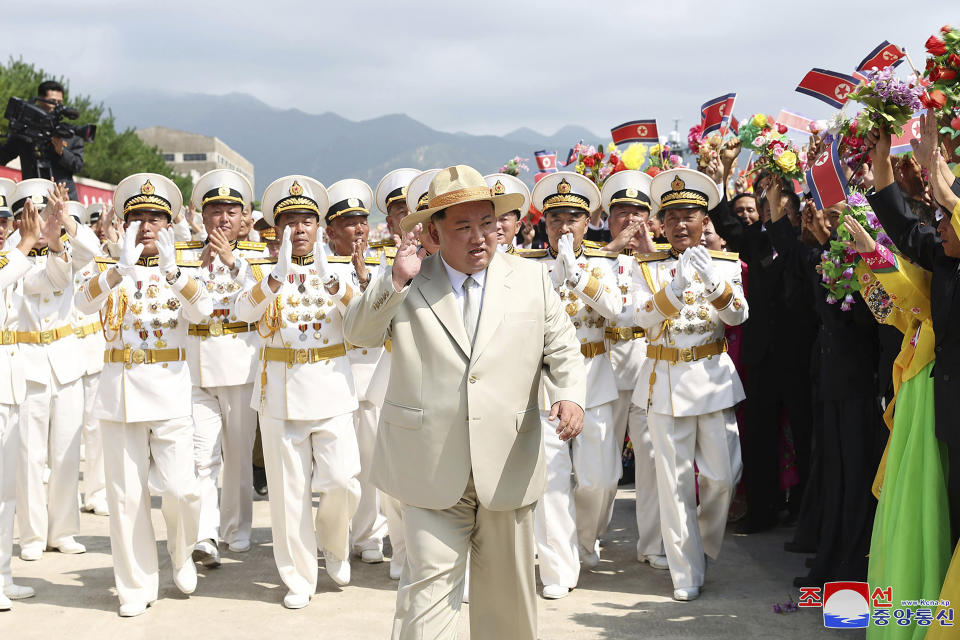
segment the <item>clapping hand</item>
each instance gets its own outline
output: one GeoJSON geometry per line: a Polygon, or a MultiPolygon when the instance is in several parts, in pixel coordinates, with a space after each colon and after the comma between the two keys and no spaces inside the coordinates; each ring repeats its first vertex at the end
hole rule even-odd
{"type": "Polygon", "coordinates": [[[120,254],[116,264],[116,270],[120,276],[129,276],[135,279],[136,272],[135,266],[144,248],[142,244],[137,243],[137,237],[141,222],[137,221],[130,224],[125,233],[120,254]]]}
{"type": "Polygon", "coordinates": [[[581,270],[576,261],[573,244],[573,237],[572,233],[567,233],[560,237],[558,241],[558,262],[562,262],[564,275],[566,282],[571,283],[576,283],[580,276],[581,270]]]}
{"type": "Polygon", "coordinates": [[[845,216],[843,222],[844,227],[852,237],[852,241],[846,244],[852,246],[859,254],[871,253],[876,250],[876,242],[855,218],[851,216],[845,216]]]}
{"type": "Polygon", "coordinates": [[[20,242],[17,248],[25,255],[36,246],[41,234],[41,222],[36,208],[32,200],[28,198],[25,203],[23,211],[20,216],[18,228],[20,235],[20,242]]]}
{"type": "Polygon", "coordinates": [[[683,254],[688,258],[688,263],[699,275],[701,280],[704,284],[708,293],[715,291],[720,284],[720,280],[708,250],[702,246],[696,246],[688,249],[683,254]]]}
{"type": "Polygon", "coordinates": [[[280,245],[278,252],[276,264],[270,276],[268,284],[273,292],[277,292],[290,273],[292,259],[291,226],[285,226],[283,232],[280,245]]]}
{"type": "Polygon", "coordinates": [[[232,244],[227,238],[225,234],[218,228],[214,228],[208,235],[208,241],[201,254],[201,266],[205,268],[210,266],[213,262],[215,256],[219,256],[221,261],[228,269],[233,270],[235,263],[232,244]]]}
{"type": "Polygon", "coordinates": [[[337,286],[338,278],[336,274],[331,271],[324,244],[321,240],[317,240],[314,247],[314,265],[317,271],[318,276],[321,282],[327,290],[333,289],[337,286]]]}
{"type": "Polygon", "coordinates": [[[358,239],[353,242],[352,248],[351,261],[362,289],[365,288],[369,280],[369,272],[366,266],[363,247],[363,239],[358,239]]]}
{"type": "Polygon", "coordinates": [[[168,280],[173,276],[175,276],[178,269],[176,262],[176,257],[175,240],[172,228],[163,228],[158,231],[155,242],[158,253],[158,265],[161,271],[168,280]]]}
{"type": "Polygon", "coordinates": [[[692,249],[688,248],[677,260],[674,278],[671,282],[670,286],[673,293],[678,299],[682,299],[683,293],[690,284],[690,278],[687,272],[688,252],[692,249]]]}

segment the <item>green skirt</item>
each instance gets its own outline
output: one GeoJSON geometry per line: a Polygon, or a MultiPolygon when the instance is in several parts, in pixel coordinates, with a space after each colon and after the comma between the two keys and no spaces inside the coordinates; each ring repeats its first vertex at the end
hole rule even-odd
{"type": "Polygon", "coordinates": [[[951,556],[949,512],[946,491],[946,466],[945,451],[935,434],[933,383],[930,373],[933,362],[900,386],[894,411],[894,424],[887,454],[885,475],[873,527],[868,570],[869,589],[892,587],[892,604],[889,625],[875,626],[872,619],[867,632],[868,639],[923,639],[928,627],[914,624],[911,612],[911,624],[903,627],[897,624],[893,614],[903,600],[937,600],[951,556]]]}

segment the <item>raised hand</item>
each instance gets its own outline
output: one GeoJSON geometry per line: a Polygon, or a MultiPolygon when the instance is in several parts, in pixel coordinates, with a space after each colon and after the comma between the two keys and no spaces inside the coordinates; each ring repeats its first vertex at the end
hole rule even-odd
{"type": "Polygon", "coordinates": [[[677,298],[682,299],[683,292],[686,290],[690,283],[690,276],[688,273],[688,261],[689,259],[687,255],[690,250],[689,247],[679,258],[676,265],[676,269],[674,277],[670,284],[671,290],[677,298]]]}
{"type": "Polygon", "coordinates": [[[177,272],[175,241],[172,228],[164,228],[159,230],[155,243],[158,251],[158,265],[161,271],[168,279],[177,272]]]}
{"type": "Polygon", "coordinates": [[[46,216],[42,218],[41,227],[41,234],[47,240],[47,245],[52,252],[59,253],[63,251],[63,244],[61,238],[61,232],[62,228],[61,219],[56,207],[63,207],[62,201],[51,209],[49,205],[44,210],[48,212],[46,216]]]}
{"type": "Polygon", "coordinates": [[[417,245],[417,239],[422,229],[422,225],[418,224],[415,228],[401,237],[394,234],[394,240],[398,247],[392,270],[394,289],[399,292],[411,280],[419,273],[424,255],[426,251],[417,245]]]}
{"type": "Polygon", "coordinates": [[[876,250],[876,242],[857,220],[851,216],[845,216],[843,222],[844,227],[854,240],[846,244],[853,247],[859,254],[871,253],[876,250]]]}
{"type": "Polygon", "coordinates": [[[130,224],[124,236],[123,243],[120,254],[116,264],[116,270],[120,276],[128,275],[135,278],[135,266],[143,250],[143,245],[137,242],[137,237],[141,222],[137,221],[130,224]]]}
{"type": "Polygon", "coordinates": [[[715,267],[707,249],[702,246],[695,246],[686,250],[684,254],[688,259],[688,264],[698,273],[708,292],[714,291],[720,284],[720,280],[715,267]]]}
{"type": "Polygon", "coordinates": [[[274,292],[278,291],[280,287],[287,278],[290,272],[292,258],[291,227],[287,226],[284,229],[280,245],[277,256],[277,262],[270,276],[269,286],[274,292]]]}
{"type": "Polygon", "coordinates": [[[20,234],[20,242],[17,247],[24,255],[36,246],[41,234],[41,221],[35,205],[29,197],[25,203],[23,211],[20,217],[18,229],[20,234]]]}
{"type": "Polygon", "coordinates": [[[322,284],[326,287],[333,287],[337,279],[337,275],[331,271],[327,257],[326,249],[322,240],[316,240],[314,248],[314,265],[317,271],[318,276],[322,284]]]}
{"type": "Polygon", "coordinates": [[[235,265],[235,258],[233,254],[232,245],[227,239],[225,234],[216,227],[210,233],[208,237],[208,242],[201,254],[201,267],[207,267],[212,263],[215,256],[219,256],[222,263],[228,268],[232,270],[235,265]]]}
{"type": "Polygon", "coordinates": [[[910,139],[910,144],[914,153],[914,157],[919,163],[921,167],[931,171],[935,170],[934,159],[934,155],[939,143],[939,138],[937,129],[936,118],[925,114],[920,116],[920,139],[910,139]]]}
{"type": "Polygon", "coordinates": [[[576,261],[573,243],[574,242],[572,233],[567,233],[560,237],[558,241],[558,262],[562,262],[563,269],[566,281],[573,282],[578,279],[582,271],[576,261]]]}
{"type": "Polygon", "coordinates": [[[740,140],[737,138],[730,138],[724,142],[719,151],[720,160],[724,170],[724,174],[729,173],[730,169],[735,163],[741,151],[742,147],[740,140]]]}
{"type": "Polygon", "coordinates": [[[363,253],[363,242],[360,238],[353,242],[352,248],[351,261],[358,279],[363,289],[369,281],[369,272],[366,265],[363,253]]]}

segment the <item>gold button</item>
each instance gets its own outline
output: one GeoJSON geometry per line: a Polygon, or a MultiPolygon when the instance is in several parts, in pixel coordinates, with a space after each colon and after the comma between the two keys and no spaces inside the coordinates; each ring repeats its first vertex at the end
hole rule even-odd
{"type": "Polygon", "coordinates": [[[163,363],[162,366],[163,368],[167,368],[168,367],[168,363],[163,363]]]}
{"type": "Polygon", "coordinates": [[[49,298],[44,298],[43,301],[44,302],[46,303],[49,302],[49,298]]]}
{"type": "Polygon", "coordinates": [[[477,376],[471,375],[469,379],[469,382],[472,383],[476,383],[478,380],[477,376]]]}

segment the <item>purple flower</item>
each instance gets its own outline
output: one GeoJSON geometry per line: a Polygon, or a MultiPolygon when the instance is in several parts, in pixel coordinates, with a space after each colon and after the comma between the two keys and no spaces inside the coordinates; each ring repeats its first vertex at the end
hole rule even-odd
{"type": "Polygon", "coordinates": [[[837,299],[833,294],[831,294],[827,296],[826,301],[828,304],[836,304],[838,300],[837,299]]]}
{"type": "Polygon", "coordinates": [[[853,268],[848,267],[844,270],[842,274],[842,278],[847,279],[852,278],[853,276],[853,268]]]}
{"type": "Polygon", "coordinates": [[[841,304],[841,307],[842,311],[850,311],[851,309],[851,305],[846,302],[845,302],[841,304]]]}
{"type": "Polygon", "coordinates": [[[780,604],[775,603],[773,606],[773,612],[777,614],[779,614],[784,613],[780,604]]]}
{"type": "Polygon", "coordinates": [[[866,206],[868,203],[866,199],[862,193],[854,191],[848,196],[847,201],[850,206],[855,207],[866,206]]]}
{"type": "Polygon", "coordinates": [[[893,245],[892,240],[885,232],[881,231],[877,234],[876,242],[888,248],[892,247],[893,245]]]}
{"type": "Polygon", "coordinates": [[[866,220],[869,226],[873,229],[880,229],[881,225],[876,215],[871,211],[867,211],[865,214],[866,220]]]}
{"type": "Polygon", "coordinates": [[[827,283],[829,283],[831,279],[825,272],[822,276],[822,282],[827,283]]]}
{"type": "Polygon", "coordinates": [[[844,302],[851,304],[855,302],[854,298],[852,294],[847,294],[844,299],[844,302]]]}

